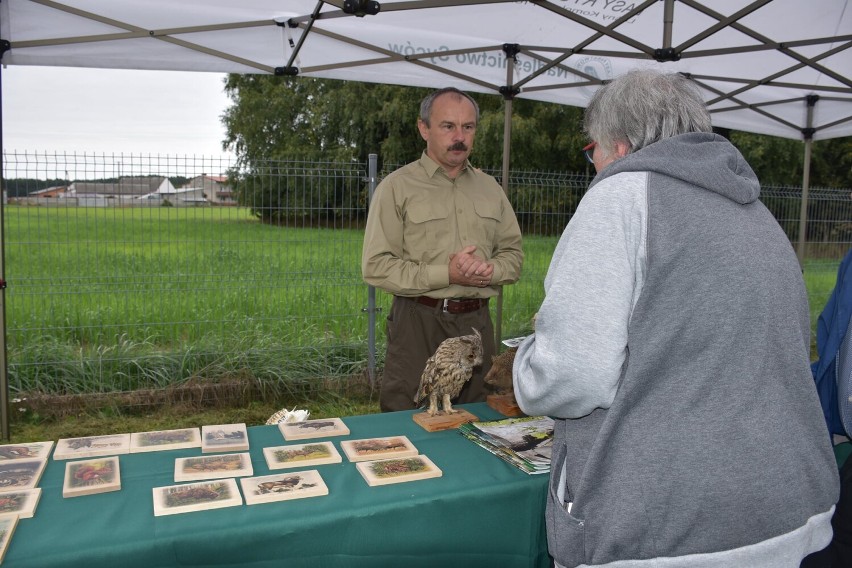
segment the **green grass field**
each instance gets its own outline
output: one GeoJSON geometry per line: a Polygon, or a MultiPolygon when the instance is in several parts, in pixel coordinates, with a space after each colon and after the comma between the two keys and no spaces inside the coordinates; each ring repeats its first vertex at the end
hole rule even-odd
{"type": "MultiPolygon", "coordinates": [[[[273,394],[297,389],[320,377],[348,376],[366,369],[369,323],[365,309],[369,291],[360,278],[362,231],[346,229],[283,228],[261,225],[244,208],[82,208],[9,206],[5,208],[6,308],[9,373],[12,395],[29,392],[72,394],[160,388],[192,379],[218,380],[240,375],[259,382],[273,394]]],[[[543,297],[542,284],[557,238],[527,237],[524,244],[526,257],[522,280],[505,289],[502,334],[504,338],[529,333],[531,319],[543,297]]],[[[833,287],[837,261],[807,263],[805,273],[814,321],[833,287]]],[[[381,358],[389,296],[377,291],[378,321],[374,330],[381,358]]]]}

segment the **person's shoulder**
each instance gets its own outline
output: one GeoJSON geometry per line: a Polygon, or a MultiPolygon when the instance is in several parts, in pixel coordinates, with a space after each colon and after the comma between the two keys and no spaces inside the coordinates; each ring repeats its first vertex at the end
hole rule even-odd
{"type": "Polygon", "coordinates": [[[640,171],[619,172],[611,176],[606,177],[594,183],[584,195],[583,200],[588,202],[605,203],[623,203],[640,201],[644,202],[646,198],[646,189],[648,182],[649,172],[640,171]]]}
{"type": "Polygon", "coordinates": [[[399,167],[387,174],[383,179],[383,180],[393,181],[394,179],[408,177],[408,176],[423,175],[423,167],[419,160],[414,161],[399,167]]]}
{"type": "Polygon", "coordinates": [[[466,170],[475,180],[477,184],[489,185],[503,190],[496,178],[492,175],[487,173],[480,168],[469,165],[466,170]]]}
{"type": "Polygon", "coordinates": [[[626,171],[616,171],[608,175],[601,177],[600,176],[593,180],[588,191],[590,192],[605,189],[608,191],[631,191],[637,188],[644,188],[648,182],[650,172],[643,170],[630,170],[626,171]]]}

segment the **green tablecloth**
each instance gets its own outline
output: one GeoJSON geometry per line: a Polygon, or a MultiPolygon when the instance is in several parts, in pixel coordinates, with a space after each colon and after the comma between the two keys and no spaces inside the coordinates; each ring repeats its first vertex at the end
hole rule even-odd
{"type": "MultiPolygon", "coordinates": [[[[121,491],[64,499],[61,492],[66,461],[50,460],[41,481],[43,493],[34,518],[20,520],[4,561],[4,567],[150,568],[179,566],[320,568],[329,567],[545,567],[549,566],[544,525],[544,509],[547,475],[530,476],[514,468],[464,438],[456,430],[428,433],[411,419],[413,411],[342,418],[350,430],[350,436],[329,438],[340,451],[340,440],[405,435],[443,471],[443,477],[370,488],[341,451],[343,463],[304,468],[318,470],[330,489],[327,496],[158,517],[153,516],[152,487],[173,485],[174,459],[201,454],[199,449],[120,455],[121,491]]],[[[290,470],[269,471],[261,449],[295,442],[285,442],[276,426],[249,427],[250,450],[255,476],[290,470]]],[[[484,403],[461,406],[485,421],[502,417],[484,403]]]]}

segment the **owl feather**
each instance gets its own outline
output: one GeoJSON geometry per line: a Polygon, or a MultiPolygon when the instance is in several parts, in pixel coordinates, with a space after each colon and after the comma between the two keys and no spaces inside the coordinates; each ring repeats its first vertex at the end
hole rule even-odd
{"type": "Polygon", "coordinates": [[[474,367],[482,365],[483,350],[481,334],[478,330],[473,329],[474,334],[446,339],[438,347],[433,355],[427,360],[414,402],[419,405],[428,398],[429,403],[426,412],[431,416],[441,413],[449,414],[459,412],[451,407],[451,399],[455,399],[472,376],[474,367]],[[441,400],[442,412],[438,408],[439,399],[441,400]]]}

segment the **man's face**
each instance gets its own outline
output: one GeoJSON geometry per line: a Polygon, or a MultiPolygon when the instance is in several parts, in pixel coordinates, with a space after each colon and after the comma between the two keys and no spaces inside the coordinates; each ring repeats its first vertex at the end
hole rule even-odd
{"type": "Polygon", "coordinates": [[[434,100],[429,125],[418,119],[418,127],[421,135],[426,142],[426,152],[429,157],[444,168],[450,177],[455,177],[463,167],[472,150],[476,127],[476,112],[472,103],[464,97],[453,93],[446,93],[434,100]]]}

